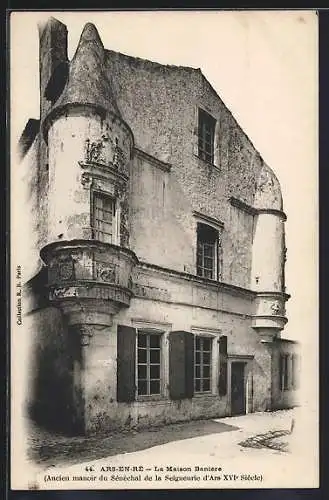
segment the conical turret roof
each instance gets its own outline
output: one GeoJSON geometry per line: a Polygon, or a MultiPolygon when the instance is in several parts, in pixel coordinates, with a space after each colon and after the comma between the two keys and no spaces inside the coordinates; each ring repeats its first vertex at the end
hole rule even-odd
{"type": "Polygon", "coordinates": [[[254,200],[254,208],[260,209],[272,209],[281,211],[283,208],[283,202],[280,184],[272,169],[264,163],[262,167],[259,174],[256,185],[256,190],[254,200]]]}
{"type": "Polygon", "coordinates": [[[119,116],[121,116],[113,95],[110,82],[107,76],[104,68],[105,54],[104,48],[96,27],[91,23],[87,23],[82,32],[76,52],[70,64],[68,79],[63,92],[54,106],[54,110],[69,104],[88,104],[103,108],[104,110],[112,112],[119,116]]]}

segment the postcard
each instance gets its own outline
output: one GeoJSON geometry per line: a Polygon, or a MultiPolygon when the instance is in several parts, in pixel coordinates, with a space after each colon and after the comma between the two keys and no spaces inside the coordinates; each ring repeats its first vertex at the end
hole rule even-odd
{"type": "Polygon", "coordinates": [[[11,486],[12,490],[151,489],[317,488],[319,484],[318,337],[318,45],[318,17],[316,11],[58,11],[13,11],[10,15],[10,139],[11,275],[10,378],[11,486]]]}

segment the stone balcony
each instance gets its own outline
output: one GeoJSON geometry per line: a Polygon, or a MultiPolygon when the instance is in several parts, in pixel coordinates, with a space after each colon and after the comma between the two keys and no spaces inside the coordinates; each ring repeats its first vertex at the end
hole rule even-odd
{"type": "Polygon", "coordinates": [[[129,307],[132,294],[132,271],[138,260],[134,253],[128,249],[95,240],[72,240],[55,242],[47,245],[41,250],[40,255],[48,270],[48,276],[47,285],[49,302],[56,307],[60,307],[67,316],[70,324],[97,324],[110,325],[114,314],[124,307],[129,307]]]}

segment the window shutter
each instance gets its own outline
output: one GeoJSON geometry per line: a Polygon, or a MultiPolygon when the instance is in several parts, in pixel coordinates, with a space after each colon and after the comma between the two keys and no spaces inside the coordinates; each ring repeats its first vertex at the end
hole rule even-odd
{"type": "Polygon", "coordinates": [[[185,366],[186,388],[186,398],[192,398],[194,393],[194,335],[189,332],[185,332],[185,366]]]}
{"type": "Polygon", "coordinates": [[[281,391],[283,391],[283,360],[283,356],[284,355],[280,354],[279,359],[279,386],[281,391]]]}
{"type": "Polygon", "coordinates": [[[117,402],[131,402],[135,400],[136,384],[135,378],[136,376],[136,329],[128,326],[118,325],[117,330],[117,402]]]}
{"type": "Polygon", "coordinates": [[[288,365],[289,355],[285,354],[284,357],[284,390],[287,390],[289,386],[289,382],[288,375],[289,375],[288,370],[289,366],[288,365]]]}
{"type": "Polygon", "coordinates": [[[194,336],[190,332],[180,331],[171,332],[169,338],[169,390],[171,399],[178,400],[192,397],[194,390],[194,336]]]}
{"type": "Polygon", "coordinates": [[[221,336],[218,341],[219,347],[219,359],[220,365],[219,374],[218,387],[218,391],[221,396],[225,396],[227,393],[227,336],[221,336]]]}
{"type": "Polygon", "coordinates": [[[291,388],[291,355],[287,354],[286,359],[286,382],[287,390],[290,390],[291,388]]]}
{"type": "Polygon", "coordinates": [[[293,378],[292,387],[294,389],[298,389],[298,375],[299,377],[298,370],[298,359],[297,354],[293,354],[292,357],[292,374],[293,378]]]}

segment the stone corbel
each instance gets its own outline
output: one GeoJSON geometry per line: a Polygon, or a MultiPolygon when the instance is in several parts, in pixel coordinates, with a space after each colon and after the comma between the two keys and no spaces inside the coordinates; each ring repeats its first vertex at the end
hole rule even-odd
{"type": "Polygon", "coordinates": [[[77,326],[80,331],[79,330],[80,336],[80,342],[81,346],[89,346],[90,344],[91,339],[93,336],[93,325],[84,325],[86,324],[77,326]]]}
{"type": "Polygon", "coordinates": [[[81,175],[81,183],[84,189],[90,189],[92,184],[92,176],[86,172],[83,172],[81,175]]]}

